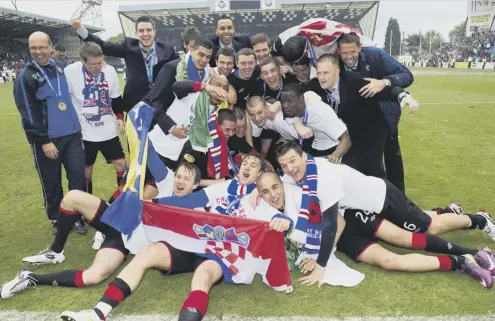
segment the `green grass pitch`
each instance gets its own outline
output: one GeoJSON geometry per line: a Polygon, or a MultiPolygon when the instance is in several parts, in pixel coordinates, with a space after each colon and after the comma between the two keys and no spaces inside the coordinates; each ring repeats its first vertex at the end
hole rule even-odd
{"type": "MultiPolygon", "coordinates": [[[[487,71],[476,74],[454,70],[438,70],[438,74],[421,74],[416,76],[413,86],[408,89],[423,105],[416,115],[403,114],[399,132],[405,167],[407,195],[424,209],[447,205],[452,199],[461,202],[467,210],[472,212],[482,208],[494,211],[495,169],[495,72],[487,71]]],[[[209,312],[213,315],[236,314],[248,316],[330,316],[335,318],[350,316],[399,316],[420,315],[424,316],[494,314],[495,291],[485,289],[469,277],[456,273],[435,272],[419,273],[386,272],[374,267],[343,260],[364,273],[366,278],[361,285],[351,289],[331,286],[305,288],[298,285],[299,274],[293,274],[294,293],[288,294],[277,293],[261,283],[259,279],[251,286],[218,285],[211,291],[209,312]]],[[[23,266],[20,258],[36,253],[52,242],[53,237],[43,209],[41,189],[30,149],[20,125],[20,118],[13,101],[12,84],[0,84],[0,166],[1,170],[0,191],[0,283],[10,280],[23,266]]],[[[132,314],[177,313],[189,291],[190,275],[164,277],[156,271],[149,271],[138,290],[116,309],[115,313],[132,314]]],[[[41,311],[78,310],[92,308],[104,291],[110,280],[98,286],[82,289],[43,287],[29,290],[11,299],[0,302],[0,310],[41,311]]],[[[67,260],[61,265],[30,268],[38,273],[51,272],[67,269],[83,269],[90,266],[95,253],[90,247],[94,229],[84,236],[71,233],[65,252],[67,260]]],[[[115,175],[112,165],[106,165],[100,155],[94,171],[94,194],[105,199],[109,197],[115,186],[115,175]]],[[[443,235],[449,240],[471,247],[495,247],[495,242],[479,231],[460,231],[443,235]]]]}

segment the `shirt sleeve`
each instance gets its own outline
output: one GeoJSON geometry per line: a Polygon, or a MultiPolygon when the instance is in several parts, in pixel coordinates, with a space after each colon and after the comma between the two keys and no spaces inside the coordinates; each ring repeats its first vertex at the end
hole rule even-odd
{"type": "MultiPolygon", "coordinates": [[[[320,131],[324,132],[331,140],[337,141],[347,130],[346,126],[341,119],[339,119],[337,115],[331,107],[323,103],[312,105],[314,107],[310,111],[308,117],[314,121],[315,127],[314,129],[320,131]]],[[[308,123],[309,125],[309,118],[308,123]]]]}
{"type": "Polygon", "coordinates": [[[321,241],[321,245],[317,260],[315,261],[322,267],[326,267],[328,261],[332,252],[336,236],[337,229],[338,225],[338,204],[334,204],[334,205],[322,212],[322,220],[321,241]]]}

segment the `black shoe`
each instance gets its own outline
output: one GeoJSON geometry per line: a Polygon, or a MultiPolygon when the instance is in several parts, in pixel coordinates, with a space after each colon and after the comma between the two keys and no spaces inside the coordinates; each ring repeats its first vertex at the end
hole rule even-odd
{"type": "Polygon", "coordinates": [[[200,321],[204,318],[203,317],[199,311],[195,308],[190,307],[181,310],[179,316],[178,321],[200,321]]]}
{"type": "Polygon", "coordinates": [[[86,234],[87,232],[87,226],[82,218],[80,218],[75,222],[74,227],[75,231],[79,234],[86,234]]]}
{"type": "Polygon", "coordinates": [[[51,220],[52,227],[52,231],[55,237],[57,234],[58,229],[57,226],[57,222],[58,221],[54,220],[52,222],[51,220]]]}

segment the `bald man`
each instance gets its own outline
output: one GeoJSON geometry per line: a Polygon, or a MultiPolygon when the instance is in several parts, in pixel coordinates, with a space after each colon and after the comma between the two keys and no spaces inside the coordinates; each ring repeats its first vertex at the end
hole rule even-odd
{"type": "MultiPolygon", "coordinates": [[[[194,126],[207,121],[211,110],[210,105],[217,105],[226,100],[228,95],[229,85],[227,78],[221,75],[215,75],[210,78],[209,83],[197,82],[189,80],[177,81],[171,86],[176,98],[167,110],[166,113],[169,118],[173,120],[176,126],[183,128],[185,134],[185,138],[179,138],[170,133],[165,133],[157,122],[149,134],[149,138],[161,159],[169,169],[175,170],[183,160],[196,163],[196,157],[193,156],[192,146],[188,143],[190,138],[189,134],[194,126]],[[204,104],[204,100],[200,98],[202,92],[207,92],[208,107],[207,115],[196,110],[198,106],[198,101],[204,104]]],[[[147,181],[153,181],[149,172],[147,174],[147,181]]]]}
{"type": "MultiPolygon", "coordinates": [[[[21,116],[22,125],[33,154],[35,166],[40,178],[46,214],[48,218],[52,223],[52,230],[56,234],[56,223],[59,213],[59,206],[63,196],[63,191],[61,183],[61,164],[66,170],[70,190],[78,189],[85,190],[84,161],[84,151],[82,145],[81,129],[77,114],[70,98],[68,87],[61,62],[51,59],[52,43],[49,36],[42,32],[35,32],[29,36],[29,47],[31,59],[20,73],[14,85],[14,94],[15,102],[21,116]]],[[[86,233],[83,221],[79,220],[76,224],[77,232],[86,233]]]]}

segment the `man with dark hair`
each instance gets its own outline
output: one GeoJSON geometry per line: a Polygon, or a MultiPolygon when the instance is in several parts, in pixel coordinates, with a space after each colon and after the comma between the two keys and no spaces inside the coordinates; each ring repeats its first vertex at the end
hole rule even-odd
{"type": "Polygon", "coordinates": [[[296,117],[302,121],[303,125],[311,129],[314,136],[311,148],[308,153],[315,157],[322,156],[328,157],[328,160],[335,163],[339,163],[341,158],[345,155],[351,146],[351,140],[345,124],[337,116],[334,110],[322,101],[315,103],[306,103],[304,95],[304,88],[295,82],[294,84],[289,84],[282,89],[281,97],[282,107],[287,117],[291,118],[296,117]]]}
{"type": "Polygon", "coordinates": [[[182,38],[183,46],[184,50],[186,53],[191,51],[195,41],[200,37],[200,33],[198,29],[194,26],[187,26],[182,34],[182,38]]]}
{"type": "Polygon", "coordinates": [[[227,77],[230,83],[237,91],[237,102],[236,106],[243,108],[245,108],[247,100],[252,87],[255,85],[256,81],[259,76],[259,70],[256,66],[256,59],[255,54],[253,50],[249,48],[245,48],[240,50],[236,53],[236,63],[237,69],[227,77]]]}
{"type": "Polygon", "coordinates": [[[231,49],[227,47],[224,47],[219,50],[218,51],[216,55],[216,64],[217,66],[213,68],[216,74],[221,75],[223,75],[227,77],[231,74],[234,68],[235,62],[235,55],[232,49],[231,49]]]}
{"type": "Polygon", "coordinates": [[[84,42],[90,41],[95,42],[102,47],[104,55],[116,57],[124,58],[127,69],[127,80],[124,89],[124,110],[127,112],[145,96],[154,85],[156,76],[162,67],[167,63],[177,58],[173,45],[168,44],[156,41],[156,28],[153,19],[149,16],[141,16],[136,19],[135,24],[135,30],[138,39],[127,37],[120,43],[109,43],[92,34],[83,26],[79,20],[71,19],[69,22],[84,42]]]}
{"type": "MultiPolygon", "coordinates": [[[[422,233],[437,234],[463,228],[484,230],[494,239],[495,233],[495,222],[486,214],[466,215],[448,214],[429,216],[420,209],[392,184],[386,180],[371,176],[366,176],[347,166],[341,164],[337,165],[304,153],[298,144],[288,143],[281,146],[277,152],[277,158],[285,175],[282,180],[289,182],[299,184],[308,192],[312,201],[320,204],[323,221],[327,220],[325,210],[329,205],[337,202],[341,208],[357,210],[363,218],[359,225],[373,227],[371,234],[375,233],[381,219],[385,219],[410,231],[422,233]],[[368,215],[376,215],[375,219],[371,219],[368,215]]],[[[336,225],[324,225],[322,229],[321,244],[317,262],[319,266],[311,275],[316,279],[321,279],[321,264],[327,261],[334,245],[336,225]]],[[[495,272],[495,266],[492,262],[494,257],[485,252],[483,261],[489,260],[486,265],[490,272],[483,269],[472,271],[472,275],[480,281],[485,281],[485,286],[492,287],[493,281],[488,278],[495,272]]],[[[296,239],[298,234],[304,238],[304,227],[313,217],[306,218],[300,215],[296,222],[291,238],[296,239]]],[[[443,258],[445,265],[459,269],[463,264],[468,264],[463,257],[443,258]]],[[[306,209],[311,209],[309,213],[318,208],[310,204],[308,208],[303,205],[305,194],[303,194],[301,204],[301,213],[306,209]]],[[[443,251],[451,250],[454,245],[443,243],[443,251]]],[[[428,238],[417,237],[418,243],[428,242],[428,238]]],[[[467,267],[470,270],[480,269],[475,263],[467,267]]],[[[440,245],[437,240],[430,239],[430,245],[440,245]]],[[[476,252],[467,251],[461,254],[475,254],[476,252]]],[[[335,212],[332,217],[339,214],[335,212]]],[[[453,250],[464,250],[457,248],[453,250]]]]}
{"type": "Polygon", "coordinates": [[[271,40],[270,39],[267,35],[260,33],[259,34],[253,35],[250,40],[251,41],[251,45],[258,61],[260,61],[266,58],[270,57],[271,40]]]}
{"type": "MultiPolygon", "coordinates": [[[[16,106],[20,113],[22,125],[33,154],[35,166],[40,178],[46,214],[48,218],[52,223],[52,232],[56,233],[56,224],[58,217],[58,208],[63,197],[62,178],[62,163],[65,168],[70,190],[78,189],[84,191],[86,187],[84,175],[84,153],[81,136],[81,128],[76,110],[71,100],[63,63],[51,59],[52,49],[52,42],[47,34],[39,31],[31,34],[28,40],[29,49],[32,59],[27,63],[14,84],[14,97],[16,106]]],[[[81,233],[87,232],[78,219],[77,231],[81,233]]]]}
{"type": "MultiPolygon", "coordinates": [[[[84,270],[68,270],[45,274],[34,273],[27,270],[21,270],[14,279],[4,284],[0,289],[0,299],[7,299],[29,288],[43,285],[79,288],[100,284],[116,271],[124,261],[129,252],[126,246],[127,237],[100,220],[109,206],[105,201],[85,192],[77,191],[70,191],[63,199],[60,211],[60,220],[61,224],[59,233],[50,247],[40,254],[24,258],[23,262],[33,264],[52,264],[61,263],[65,260],[64,249],[76,213],[82,215],[87,222],[97,230],[103,232],[106,236],[90,267],[84,270]]],[[[191,193],[198,185],[201,178],[199,169],[193,164],[187,162],[179,165],[176,172],[168,171],[160,192],[159,197],[175,196],[181,198],[191,193]]]]}
{"type": "MultiPolygon", "coordinates": [[[[362,47],[359,36],[353,33],[349,33],[341,36],[337,41],[340,57],[340,73],[351,71],[359,72],[362,77],[367,79],[369,83],[360,89],[361,95],[365,97],[372,97],[383,90],[385,87],[394,86],[405,88],[409,87],[413,81],[413,75],[405,66],[401,64],[382,50],[374,47],[362,47]]],[[[401,110],[400,105],[397,101],[386,100],[378,102],[387,123],[388,133],[384,153],[384,158],[387,176],[388,180],[390,181],[402,191],[405,192],[404,171],[398,136],[398,125],[400,118],[401,110]]]]}
{"type": "Polygon", "coordinates": [[[291,63],[291,67],[294,75],[296,76],[298,80],[300,85],[304,87],[305,90],[309,90],[309,82],[316,77],[316,69],[312,66],[308,57],[304,56],[304,57],[296,61],[291,63]]]}
{"type": "Polygon", "coordinates": [[[66,47],[62,44],[55,44],[53,48],[53,54],[52,56],[53,58],[63,62],[67,67],[68,63],[68,59],[66,55],[66,47]]]}
{"type": "Polygon", "coordinates": [[[235,29],[234,24],[232,19],[227,16],[223,15],[216,21],[216,35],[212,35],[208,36],[213,44],[213,53],[212,58],[210,61],[210,67],[216,67],[216,63],[215,58],[217,53],[219,49],[226,47],[230,48],[235,53],[241,49],[246,48],[251,48],[250,39],[250,35],[235,35],[235,29]]]}
{"type": "Polygon", "coordinates": [[[255,85],[251,88],[250,95],[253,96],[260,96],[267,100],[280,101],[280,95],[285,85],[298,82],[297,78],[292,74],[287,74],[283,78],[280,69],[280,63],[274,58],[270,57],[261,61],[258,66],[260,73],[260,79],[257,80],[255,85]]]}
{"type": "Polygon", "coordinates": [[[173,135],[178,138],[183,138],[187,137],[185,128],[176,124],[167,113],[167,109],[171,106],[175,98],[174,92],[170,90],[173,84],[178,80],[190,80],[190,81],[207,83],[210,78],[208,63],[211,57],[213,48],[212,42],[205,37],[199,37],[194,43],[192,50],[185,55],[184,59],[178,59],[171,61],[164,65],[156,78],[155,85],[144,99],[145,102],[156,109],[154,119],[164,133],[173,135]],[[182,67],[178,68],[179,63],[182,67]]]}

